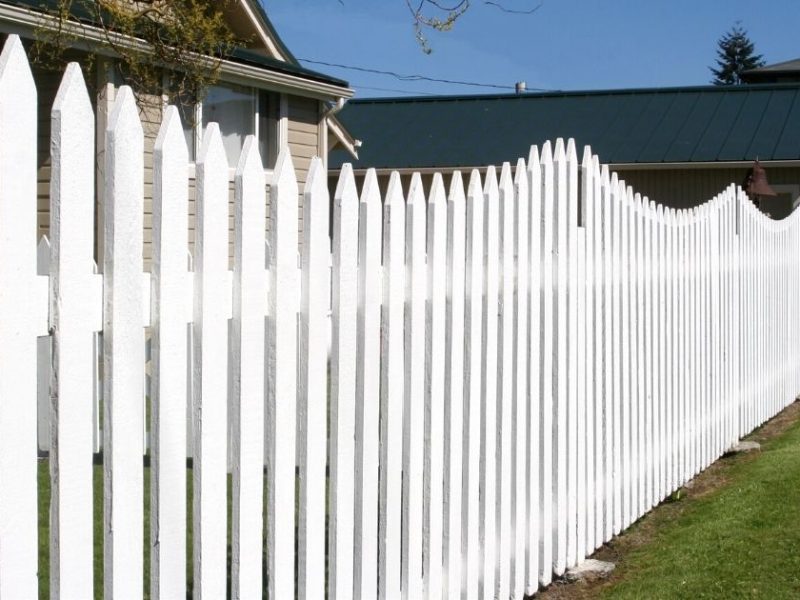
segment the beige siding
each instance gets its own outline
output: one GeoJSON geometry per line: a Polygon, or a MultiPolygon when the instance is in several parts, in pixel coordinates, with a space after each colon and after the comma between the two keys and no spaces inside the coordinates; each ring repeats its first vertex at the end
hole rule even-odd
{"type": "Polygon", "coordinates": [[[147,269],[152,258],[152,215],[154,147],[162,119],[162,100],[160,96],[149,96],[140,103],[140,115],[144,136],[144,191],[145,203],[144,226],[144,241],[143,258],[147,269]]]}
{"type": "Polygon", "coordinates": [[[289,96],[287,100],[288,110],[288,142],[298,180],[300,200],[299,201],[298,226],[300,233],[300,243],[302,243],[302,214],[303,190],[312,158],[320,155],[320,138],[319,133],[320,111],[320,103],[316,100],[293,96],[289,96]]]}
{"type": "MultiPolygon", "coordinates": [[[[316,100],[290,96],[288,100],[288,141],[295,163],[302,202],[302,192],[312,157],[319,155],[319,123],[320,103],[316,100]]],[[[37,71],[35,75],[39,92],[38,193],[38,235],[46,235],[49,230],[50,140],[50,112],[60,81],[60,74],[37,71]]],[[[144,137],[144,237],[143,260],[144,268],[149,269],[152,256],[152,215],[154,146],[162,118],[161,97],[155,96],[147,99],[140,108],[144,137]]],[[[188,221],[190,249],[194,241],[195,219],[195,183],[193,179],[188,182],[190,200],[188,221]]],[[[229,219],[230,241],[230,256],[233,257],[233,180],[230,184],[230,208],[229,219]]],[[[102,233],[102,211],[98,210],[98,221],[96,225],[96,234],[99,238],[102,233]]],[[[102,171],[97,185],[102,187],[102,171]]],[[[301,210],[297,217],[302,228],[301,210]]],[[[268,187],[264,194],[268,201],[268,187]]],[[[98,161],[102,161],[102,155],[98,155],[98,161]]]]}
{"type": "MultiPolygon", "coordinates": [[[[678,208],[690,207],[698,205],[712,198],[731,183],[742,184],[748,169],[744,168],[733,169],[725,168],[716,169],[697,169],[627,170],[619,170],[617,174],[638,192],[659,203],[678,208]]],[[[770,184],[800,184],[800,168],[768,167],[766,171],[770,184]]],[[[766,198],[763,203],[764,208],[776,216],[784,216],[779,208],[770,211],[770,201],[766,198]]]]}
{"type": "MultiPolygon", "coordinates": [[[[617,170],[619,177],[632,186],[635,191],[658,203],[677,208],[693,207],[711,199],[731,183],[742,184],[748,169],[744,168],[690,168],[686,169],[645,169],[617,170]]],[[[773,185],[800,185],[800,167],[766,167],[768,182],[773,185]]],[[[783,218],[786,208],[787,196],[777,201],[762,197],[762,208],[777,218],[783,218]]],[[[382,173],[379,177],[381,193],[385,195],[390,176],[382,173]]],[[[404,195],[408,192],[411,179],[411,175],[403,173],[401,179],[404,195]]],[[[433,175],[425,174],[422,179],[426,194],[429,192],[433,175]]],[[[334,190],[337,182],[338,172],[332,172],[329,177],[329,188],[334,190]]],[[[445,187],[449,189],[451,171],[445,173],[445,187]]],[[[470,172],[462,172],[465,187],[469,180],[470,172]]],[[[364,175],[357,175],[358,188],[362,188],[364,175]]],[[[484,168],[480,174],[486,173],[484,168]]]]}
{"type": "Polygon", "coordinates": [[[37,186],[37,238],[49,234],[49,192],[51,172],[50,145],[51,119],[51,110],[61,79],[60,75],[54,72],[34,70],[34,78],[36,83],[38,95],[38,132],[37,153],[38,157],[37,186]]]}

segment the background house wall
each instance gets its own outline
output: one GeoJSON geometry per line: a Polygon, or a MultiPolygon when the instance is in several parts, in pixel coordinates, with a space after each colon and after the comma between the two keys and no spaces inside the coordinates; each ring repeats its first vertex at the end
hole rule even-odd
{"type": "MultiPolygon", "coordinates": [[[[711,198],[726,188],[731,182],[739,184],[743,182],[748,169],[744,167],[722,168],[718,167],[666,168],[623,168],[610,165],[611,170],[617,172],[618,176],[648,199],[672,208],[690,208],[702,204],[707,198],[711,198]]],[[[782,219],[790,214],[792,206],[796,206],[800,197],[800,167],[769,166],[768,162],[765,166],[770,185],[780,194],[778,198],[761,198],[761,209],[775,219],[782,219]]],[[[390,173],[382,170],[378,176],[380,193],[385,196],[390,178],[390,173]]],[[[412,177],[411,173],[403,171],[400,178],[404,194],[408,193],[412,177]]],[[[426,170],[420,177],[427,195],[432,185],[433,175],[426,170]]],[[[441,169],[444,176],[445,191],[449,191],[451,176],[455,169],[441,169]]],[[[333,193],[340,170],[332,170],[329,175],[329,188],[333,193]]],[[[360,190],[363,185],[364,171],[358,171],[355,176],[360,190]]],[[[469,180],[471,169],[464,169],[462,173],[465,190],[469,180]]],[[[480,168],[481,176],[485,176],[485,168],[480,168]]]]}
{"type": "MultiPolygon", "coordinates": [[[[300,195],[299,226],[302,230],[302,194],[311,160],[314,156],[325,155],[325,145],[320,134],[320,124],[322,117],[322,104],[319,100],[284,94],[286,140],[295,162],[300,195]]],[[[49,234],[49,195],[51,171],[50,158],[50,111],[60,83],[60,74],[38,70],[33,73],[39,90],[38,175],[38,237],[49,234]]],[[[158,97],[150,99],[140,111],[144,133],[144,239],[143,262],[145,267],[149,266],[152,256],[152,214],[154,146],[164,114],[158,97]]],[[[106,118],[114,97],[108,98],[103,94],[113,96],[115,87],[102,89],[92,100],[98,122],[98,140],[102,140],[106,118]]],[[[97,237],[96,256],[100,256],[102,251],[102,187],[103,151],[102,144],[98,142],[98,167],[96,226],[97,237]]],[[[195,189],[193,177],[189,183],[189,243],[194,244],[195,214],[195,189]]],[[[229,226],[230,236],[230,256],[233,257],[233,173],[231,173],[229,188],[230,192],[229,226]]],[[[265,200],[269,204],[268,186],[265,192],[265,200]]]]}

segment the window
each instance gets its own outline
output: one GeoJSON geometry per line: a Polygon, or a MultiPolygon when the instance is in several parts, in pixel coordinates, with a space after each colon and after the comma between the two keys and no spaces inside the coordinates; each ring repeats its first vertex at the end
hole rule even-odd
{"type": "Polygon", "coordinates": [[[272,168],[276,162],[278,147],[278,138],[279,98],[278,94],[246,87],[225,84],[210,87],[202,102],[182,109],[184,128],[191,161],[195,161],[201,144],[202,134],[209,123],[214,122],[218,123],[230,169],[236,167],[247,136],[254,135],[258,136],[260,154],[265,168],[272,168]]]}

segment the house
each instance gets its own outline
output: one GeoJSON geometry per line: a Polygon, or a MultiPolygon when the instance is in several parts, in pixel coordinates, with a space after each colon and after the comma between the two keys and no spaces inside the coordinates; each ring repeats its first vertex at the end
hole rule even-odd
{"type": "Polygon", "coordinates": [[[574,137],[579,148],[587,144],[628,183],[651,199],[674,208],[700,204],[732,182],[741,183],[757,157],[779,197],[764,200],[761,207],[776,219],[788,215],[800,198],[800,83],[722,87],[718,86],[461,96],[365,99],[350,101],[339,116],[351,134],[362,141],[357,161],[337,150],[331,157],[332,178],[344,162],[352,162],[356,174],[361,176],[370,168],[376,169],[384,186],[392,169],[399,171],[406,181],[415,170],[429,177],[435,171],[469,170],[528,156],[529,147],[560,137],[574,137]]]}
{"type": "Polygon", "coordinates": [[[800,58],[767,65],[763,67],[743,71],[741,75],[743,81],[749,84],[766,83],[795,83],[800,82],[800,58]]]}
{"type": "MultiPolygon", "coordinates": [[[[259,139],[265,170],[273,168],[279,150],[288,147],[292,153],[301,188],[313,156],[320,156],[326,161],[330,148],[343,147],[355,153],[352,139],[334,114],[353,93],[346,82],[302,67],[279,37],[258,0],[236,0],[225,8],[225,18],[236,38],[248,41],[221,64],[220,79],[196,108],[195,126],[186,125],[186,136],[192,160],[199,145],[203,128],[210,120],[219,122],[231,169],[231,180],[245,136],[253,133],[259,139]]],[[[99,55],[92,73],[85,74],[97,96],[93,99],[97,120],[98,165],[102,165],[105,123],[120,83],[110,50],[103,46],[100,30],[91,23],[84,21],[83,26],[76,29],[75,59],[80,60],[87,46],[99,55]]],[[[61,74],[33,69],[39,95],[40,116],[39,121],[39,235],[48,231],[50,161],[49,152],[50,110],[60,82],[61,74]]],[[[56,21],[42,11],[57,5],[56,0],[0,0],[0,42],[13,33],[28,41],[34,39],[39,27],[53,25],[56,21]]],[[[162,115],[164,102],[160,95],[140,109],[145,133],[145,237],[144,264],[149,262],[152,219],[152,154],[162,115]]],[[[98,167],[97,204],[97,254],[102,253],[102,175],[98,167]]],[[[190,181],[190,198],[194,195],[190,181]]]]}

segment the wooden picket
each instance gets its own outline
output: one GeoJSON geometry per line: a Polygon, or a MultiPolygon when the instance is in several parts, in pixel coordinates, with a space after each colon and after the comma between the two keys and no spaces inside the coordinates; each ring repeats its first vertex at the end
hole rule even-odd
{"type": "MultiPolygon", "coordinates": [[[[232,481],[232,598],[248,598],[261,593],[262,561],[264,437],[264,378],[266,306],[263,300],[266,294],[265,236],[266,210],[263,198],[265,179],[255,138],[247,137],[235,177],[234,210],[234,245],[232,327],[231,345],[233,410],[231,415],[233,458],[232,481]]],[[[184,257],[177,247],[173,258],[175,269],[182,269],[184,257]]],[[[174,454],[177,463],[181,457],[181,444],[177,439],[174,454]]],[[[181,342],[176,331],[176,351],[181,342]]],[[[176,368],[176,381],[182,371],[176,368]]],[[[180,216],[185,221],[185,207],[180,216]]],[[[187,247],[182,239],[179,248],[187,247]]],[[[176,419],[180,415],[176,406],[176,419]]]]}
{"type": "MultiPolygon", "coordinates": [[[[37,588],[38,538],[37,515],[36,373],[37,349],[36,335],[44,335],[45,313],[40,303],[37,274],[36,238],[37,94],[21,41],[14,35],[8,37],[0,58],[0,134],[3,144],[0,148],[0,281],[0,364],[4,372],[0,380],[0,597],[35,597],[37,588]]],[[[85,531],[74,540],[77,545],[84,546],[85,531]]]]}
{"type": "Polygon", "coordinates": [[[353,168],[344,166],[331,203],[323,160],[312,159],[303,194],[302,245],[298,244],[299,189],[291,155],[284,149],[273,172],[263,170],[255,138],[248,137],[234,177],[232,213],[229,203],[229,169],[218,126],[207,125],[196,166],[196,234],[188,266],[188,156],[177,108],[167,106],[153,156],[153,265],[143,273],[143,134],[132,90],[119,89],[105,135],[102,275],[94,264],[94,115],[80,68],[68,66],[52,110],[49,240],[36,241],[36,91],[20,38],[10,35],[0,58],[0,359],[0,597],[36,597],[45,575],[53,598],[112,596],[272,598],[523,598],[581,561],[721,456],[741,437],[789,405],[800,390],[800,320],[791,308],[800,288],[800,215],[772,222],[734,184],[697,209],[670,210],[637,193],[586,147],[580,159],[572,139],[532,148],[528,157],[461,178],[412,176],[406,198],[397,172],[382,195],[376,171],[366,172],[360,193],[353,168]],[[50,471],[49,573],[38,565],[37,450],[48,458],[50,471]],[[93,540],[93,461],[103,451],[103,540],[93,540]],[[94,552],[103,544],[102,591],[94,586],[94,552]],[[149,400],[145,401],[146,328],[151,328],[149,400]],[[144,482],[150,472],[150,521],[144,524],[144,482]],[[228,259],[229,218],[234,217],[232,270],[228,259]],[[192,475],[191,521],[186,488],[192,475]],[[194,548],[186,546],[189,520],[194,548]]]}
{"type": "MultiPolygon", "coordinates": [[[[187,324],[191,319],[185,252],[188,245],[188,233],[185,224],[188,219],[188,189],[186,185],[188,154],[178,111],[174,106],[167,109],[155,146],[154,157],[153,251],[153,367],[151,391],[152,411],[152,446],[151,517],[154,540],[151,558],[151,598],[167,598],[186,595],[186,470],[185,466],[187,385],[187,324]]],[[[241,312],[237,311],[239,318],[238,336],[247,335],[241,324],[241,312]]],[[[236,440],[246,439],[248,434],[237,429],[236,440]]],[[[234,508],[234,523],[238,522],[240,511],[234,508]]],[[[257,369],[249,377],[258,379],[257,369]]],[[[247,322],[248,329],[258,323],[247,322]]]]}

